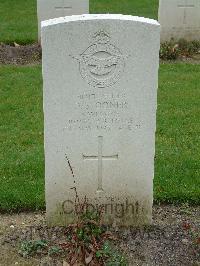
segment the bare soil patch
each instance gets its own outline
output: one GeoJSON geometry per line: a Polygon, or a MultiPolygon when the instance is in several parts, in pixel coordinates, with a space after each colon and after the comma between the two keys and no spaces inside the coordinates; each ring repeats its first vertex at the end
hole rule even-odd
{"type": "Polygon", "coordinates": [[[11,45],[1,44],[0,47],[0,64],[6,64],[21,65],[40,64],[42,55],[41,47],[37,42],[36,44],[32,44],[23,46],[17,44],[11,45]]]}
{"type": "MultiPolygon", "coordinates": [[[[150,266],[158,265],[175,266],[200,266],[200,206],[192,207],[183,205],[181,206],[154,206],[153,213],[153,222],[152,226],[141,228],[114,228],[110,229],[118,236],[118,245],[127,255],[129,259],[129,265],[150,266]]],[[[45,221],[45,213],[21,213],[12,215],[4,214],[0,216],[0,242],[1,246],[0,253],[0,265],[4,266],[21,265],[41,265],[45,266],[56,265],[63,265],[62,261],[59,257],[55,258],[39,255],[33,258],[23,258],[18,253],[19,243],[23,241],[42,239],[58,242],[62,238],[63,232],[63,227],[47,228],[45,221]]]]}
{"type": "MultiPolygon", "coordinates": [[[[19,45],[15,43],[13,45],[9,45],[5,44],[1,43],[3,44],[0,44],[0,64],[22,65],[26,65],[41,64],[42,52],[42,50],[40,44],[36,43],[28,45],[19,45]]],[[[176,60],[161,60],[161,63],[181,63],[179,62],[194,64],[200,64],[200,54],[193,54],[195,55],[189,57],[185,56],[181,56],[176,60]]]]}

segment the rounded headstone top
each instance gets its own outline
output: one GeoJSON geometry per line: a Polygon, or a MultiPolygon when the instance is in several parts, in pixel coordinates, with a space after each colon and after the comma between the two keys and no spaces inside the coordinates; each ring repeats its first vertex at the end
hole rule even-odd
{"type": "Polygon", "coordinates": [[[160,25],[158,22],[158,21],[152,19],[141,17],[128,15],[116,14],[85,14],[81,15],[75,15],[63,17],[56,18],[43,21],[42,20],[41,26],[43,27],[41,28],[46,27],[53,25],[65,23],[70,22],[82,21],[99,20],[114,20],[131,21],[144,23],[158,26],[160,25]]]}

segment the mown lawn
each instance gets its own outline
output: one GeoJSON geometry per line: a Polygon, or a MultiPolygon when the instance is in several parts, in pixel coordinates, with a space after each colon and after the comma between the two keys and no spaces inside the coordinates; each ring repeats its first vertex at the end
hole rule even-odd
{"type": "Polygon", "coordinates": [[[42,92],[41,85],[42,81],[40,67],[18,67],[6,66],[0,68],[1,107],[1,114],[0,118],[1,130],[1,138],[2,142],[0,159],[1,163],[0,178],[0,209],[6,210],[17,209],[36,209],[44,207],[44,166],[43,143],[43,126],[42,103],[42,92]]]}
{"type": "MultiPolygon", "coordinates": [[[[37,23],[36,4],[36,0],[0,0],[0,42],[11,43],[16,42],[20,44],[32,43],[37,41],[37,23]]],[[[115,13],[128,14],[147,17],[152,18],[157,18],[158,6],[158,0],[90,0],[90,13],[115,13]]]]}
{"type": "Polygon", "coordinates": [[[199,84],[200,70],[200,65],[180,64],[165,64],[160,67],[158,99],[157,128],[156,155],[155,172],[155,180],[154,185],[155,199],[159,201],[174,202],[187,202],[200,203],[200,165],[199,161],[200,155],[200,108],[199,104],[200,100],[200,88],[199,84]]]}
{"type": "MultiPolygon", "coordinates": [[[[42,93],[42,87],[41,66],[20,67],[10,66],[0,66],[1,110],[1,139],[3,143],[1,147],[0,184],[0,211],[19,210],[32,210],[44,208],[44,167],[43,134],[42,93]]],[[[200,203],[200,167],[199,163],[200,153],[200,115],[199,108],[200,92],[199,81],[200,65],[178,64],[163,64],[160,68],[158,102],[157,129],[156,154],[155,174],[154,189],[155,201],[166,202],[179,202],[200,203]]]]}

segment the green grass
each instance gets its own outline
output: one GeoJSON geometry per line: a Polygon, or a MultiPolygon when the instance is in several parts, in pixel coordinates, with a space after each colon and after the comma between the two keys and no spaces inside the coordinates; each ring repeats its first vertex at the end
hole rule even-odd
{"type": "Polygon", "coordinates": [[[1,107],[1,115],[0,119],[1,129],[1,138],[2,142],[0,159],[1,163],[0,184],[0,209],[6,210],[17,209],[37,209],[44,206],[44,166],[43,143],[43,126],[42,105],[41,72],[39,67],[16,67],[6,66],[0,68],[1,107]]]}
{"type": "MultiPolygon", "coordinates": [[[[20,44],[32,43],[37,41],[37,23],[36,4],[36,0],[0,0],[0,42],[11,43],[16,42],[20,44]]],[[[90,0],[90,13],[115,13],[128,14],[147,17],[152,18],[157,18],[158,6],[158,0],[90,0]]]]}
{"type": "Polygon", "coordinates": [[[90,13],[116,13],[132,15],[136,16],[140,16],[157,19],[158,13],[158,5],[159,1],[157,0],[90,0],[90,13]]]}
{"type": "Polygon", "coordinates": [[[199,80],[200,72],[200,65],[180,64],[166,64],[161,65],[160,72],[158,100],[157,129],[155,180],[154,184],[155,186],[155,199],[159,201],[176,202],[187,202],[200,203],[200,166],[199,162],[200,154],[200,114],[199,110],[200,94],[199,80]]]}
{"type": "MultiPolygon", "coordinates": [[[[42,89],[41,66],[36,66],[26,67],[0,66],[1,110],[1,138],[3,142],[1,150],[0,183],[0,211],[21,210],[32,210],[44,208],[44,167],[43,134],[42,93],[42,89]]],[[[200,92],[199,81],[200,65],[178,64],[164,64],[160,66],[158,103],[157,126],[156,157],[154,191],[156,201],[165,202],[187,202],[195,204],[200,203],[200,168],[199,164],[200,152],[200,143],[199,139],[200,133],[200,115],[199,108],[200,92]]]]}
{"type": "Polygon", "coordinates": [[[0,0],[0,42],[10,43],[15,42],[20,44],[29,43],[33,42],[37,40],[37,21],[36,0],[0,0]]]}

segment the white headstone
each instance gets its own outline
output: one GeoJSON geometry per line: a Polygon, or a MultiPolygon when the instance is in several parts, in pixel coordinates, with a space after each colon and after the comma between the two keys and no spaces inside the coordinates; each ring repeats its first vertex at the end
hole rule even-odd
{"type": "Polygon", "coordinates": [[[40,41],[41,35],[41,21],[42,21],[55,18],[73,15],[89,14],[89,0],[37,0],[37,5],[38,25],[38,38],[40,41]]]}
{"type": "Polygon", "coordinates": [[[43,73],[44,87],[45,151],[45,167],[47,216],[50,224],[69,223],[73,217],[71,213],[75,196],[74,190],[70,188],[75,186],[81,199],[87,198],[91,209],[101,205],[104,205],[104,221],[110,223],[115,222],[122,225],[128,225],[147,224],[151,222],[152,213],[154,162],[157,95],[157,88],[159,57],[160,27],[156,21],[137,17],[118,15],[87,15],[61,18],[42,22],[43,73]],[[75,177],[75,184],[66,157],[70,161],[75,177]]]}
{"type": "Polygon", "coordinates": [[[190,41],[195,40],[200,40],[200,0],[160,0],[159,9],[159,22],[161,26],[161,40],[162,42],[166,41],[170,41],[172,39],[176,40],[183,39],[190,41]]]}

